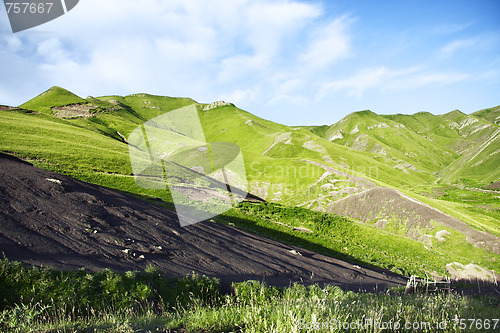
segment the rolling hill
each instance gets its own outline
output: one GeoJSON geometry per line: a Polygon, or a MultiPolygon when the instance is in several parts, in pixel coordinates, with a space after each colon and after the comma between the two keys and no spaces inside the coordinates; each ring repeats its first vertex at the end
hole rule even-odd
{"type": "MultiPolygon", "coordinates": [[[[206,139],[210,142],[233,142],[242,149],[250,193],[269,202],[348,216],[353,223],[366,225],[366,232],[376,233],[380,230],[389,243],[394,243],[394,253],[403,253],[399,238],[410,240],[423,251],[439,259],[440,264],[430,269],[443,274],[444,266],[452,259],[465,265],[474,262],[495,270],[499,269],[500,206],[497,191],[489,188],[500,179],[498,107],[466,115],[457,110],[438,116],[423,112],[412,115],[378,115],[370,111],[355,112],[334,125],[289,127],[262,119],[229,103],[203,104],[190,99],[140,94],[81,98],[62,88],[54,87],[16,108],[3,106],[0,111],[0,150],[21,157],[37,166],[95,184],[102,185],[149,199],[160,199],[167,204],[172,202],[169,191],[139,188],[135,183],[129,159],[127,139],[137,126],[166,112],[190,105],[196,107],[206,139]]],[[[357,257],[355,253],[346,246],[337,248],[338,253],[357,257]]],[[[308,221],[296,221],[297,227],[306,226],[308,221]]],[[[392,260],[389,266],[398,267],[392,260]]],[[[363,260],[370,261],[364,253],[363,260]]]]}
{"type": "Polygon", "coordinates": [[[488,185],[498,180],[500,176],[500,170],[494,166],[500,165],[500,156],[498,152],[500,145],[499,126],[487,119],[496,119],[500,113],[498,107],[470,115],[466,115],[457,110],[438,116],[423,112],[412,115],[377,115],[369,111],[356,112],[330,127],[324,134],[324,138],[352,148],[356,150],[370,152],[384,159],[389,163],[393,163],[395,168],[410,174],[421,173],[427,176],[429,181],[448,183],[458,183],[467,179],[474,179],[479,185],[488,185]],[[489,115],[485,118],[480,114],[489,115]]]}

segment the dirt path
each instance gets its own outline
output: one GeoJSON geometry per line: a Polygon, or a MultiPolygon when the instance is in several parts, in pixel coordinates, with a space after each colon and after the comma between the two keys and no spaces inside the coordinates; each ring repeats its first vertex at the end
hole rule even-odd
{"type": "Polygon", "coordinates": [[[120,271],[146,268],[149,263],[155,265],[168,275],[182,275],[194,272],[218,277],[225,283],[250,279],[264,280],[271,285],[285,286],[293,282],[316,283],[330,283],[354,290],[381,290],[406,282],[405,278],[386,272],[378,272],[309,251],[238,230],[232,227],[209,222],[204,222],[181,229],[175,214],[167,209],[109,189],[90,184],[34,167],[15,158],[0,153],[0,250],[10,259],[40,266],[47,266],[59,269],[75,269],[83,267],[93,270],[99,270],[107,267],[120,271]]]}

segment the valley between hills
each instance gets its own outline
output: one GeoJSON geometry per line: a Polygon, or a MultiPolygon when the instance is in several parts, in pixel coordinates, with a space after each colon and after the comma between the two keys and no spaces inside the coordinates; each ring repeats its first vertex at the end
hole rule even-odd
{"type": "MultiPolygon", "coordinates": [[[[456,110],[440,115],[422,112],[411,115],[379,115],[369,111],[354,112],[333,125],[315,126],[287,126],[262,119],[229,103],[202,104],[191,99],[142,94],[82,98],[62,88],[54,87],[19,106],[0,106],[0,151],[28,162],[36,167],[89,183],[106,187],[173,210],[172,198],[168,190],[145,189],[136,185],[130,163],[127,139],[133,130],[145,122],[167,112],[188,106],[196,107],[207,142],[230,142],[239,146],[243,155],[251,200],[247,200],[229,211],[207,222],[260,235],[297,247],[349,262],[354,265],[395,274],[460,278],[497,281],[500,268],[500,106],[482,110],[469,115],[456,110]]],[[[88,220],[80,226],[102,235],[109,224],[88,220]]],[[[23,237],[23,231],[10,230],[8,235],[2,231],[2,252],[17,237],[23,237]]],[[[14,200],[4,208],[4,223],[13,209],[14,200]]],[[[41,264],[36,259],[17,258],[27,263],[41,264]]],[[[29,243],[17,242],[27,248],[29,243]]],[[[43,253],[32,254],[38,259],[43,253]]]]}

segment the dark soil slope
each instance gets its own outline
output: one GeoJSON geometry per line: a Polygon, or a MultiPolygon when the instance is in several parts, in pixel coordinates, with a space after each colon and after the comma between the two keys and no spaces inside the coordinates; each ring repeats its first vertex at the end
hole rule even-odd
{"type": "Polygon", "coordinates": [[[431,221],[434,221],[444,226],[462,233],[466,236],[467,241],[480,248],[486,248],[495,253],[500,254],[500,245],[499,238],[492,234],[476,230],[460,220],[422,202],[408,196],[397,190],[388,188],[378,187],[346,197],[329,205],[328,211],[338,214],[359,219],[367,223],[375,223],[383,228],[388,219],[396,217],[397,221],[406,221],[406,225],[402,225],[400,229],[406,229],[406,236],[418,240],[422,240],[425,229],[433,229],[431,221]],[[380,216],[384,217],[382,220],[380,216]]]}
{"type": "Polygon", "coordinates": [[[307,283],[333,283],[350,289],[379,290],[405,282],[405,278],[363,268],[332,258],[241,231],[232,227],[209,222],[205,222],[181,228],[174,212],[167,209],[118,192],[34,167],[30,164],[0,153],[0,250],[9,259],[40,266],[47,266],[64,270],[85,267],[91,270],[98,270],[108,267],[117,271],[143,269],[150,264],[157,266],[168,275],[184,275],[194,272],[218,277],[224,282],[239,281],[249,279],[263,280],[270,284],[284,286],[296,281],[307,283]]]}

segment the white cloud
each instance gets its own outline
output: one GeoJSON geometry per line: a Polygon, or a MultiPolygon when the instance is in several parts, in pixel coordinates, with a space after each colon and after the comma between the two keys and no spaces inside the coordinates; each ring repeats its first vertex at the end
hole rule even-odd
{"type": "MultiPolygon", "coordinates": [[[[193,64],[204,63],[213,59],[217,56],[217,51],[212,42],[214,38],[210,36],[204,39],[184,41],[180,41],[170,37],[161,37],[154,41],[154,45],[151,45],[151,49],[157,52],[167,61],[185,64],[193,64]]],[[[206,35],[211,35],[208,31],[206,35]]]]}
{"type": "Polygon", "coordinates": [[[323,68],[337,61],[350,55],[350,36],[346,31],[349,24],[347,17],[342,17],[332,21],[332,22],[315,30],[312,34],[311,40],[301,59],[307,68],[312,68],[314,69],[323,68]]]}
{"type": "Polygon", "coordinates": [[[239,54],[222,60],[219,65],[219,69],[217,77],[216,76],[218,82],[225,83],[241,79],[249,79],[249,76],[253,76],[258,73],[266,69],[270,65],[270,60],[266,57],[262,55],[243,55],[239,54]]]}
{"type": "MultiPolygon", "coordinates": [[[[57,32],[23,38],[25,43],[35,46],[36,51],[22,55],[26,62],[32,65],[34,76],[47,85],[56,84],[81,91],[93,86],[92,93],[99,92],[101,86],[118,89],[115,93],[128,93],[150,89],[167,91],[175,88],[175,92],[190,96],[194,84],[205,85],[205,92],[199,91],[203,96],[218,95],[217,88],[226,89],[228,84],[238,85],[241,91],[247,90],[241,82],[263,80],[279,70],[284,43],[294,39],[297,31],[313,22],[322,12],[319,6],[310,3],[295,1],[238,0],[229,2],[221,0],[207,2],[202,0],[170,1],[150,0],[147,4],[131,0],[109,0],[105,2],[86,0],[66,15],[47,24],[46,29],[57,32]]],[[[8,44],[10,50],[19,49],[14,38],[8,44]]]]}
{"type": "Polygon", "coordinates": [[[378,67],[365,70],[347,78],[336,80],[323,84],[320,89],[317,97],[318,101],[330,94],[342,92],[352,97],[361,98],[366,91],[373,90],[384,93],[394,93],[406,90],[411,90],[430,85],[449,85],[469,78],[468,74],[453,72],[426,72],[418,67],[412,67],[407,69],[397,70],[389,69],[386,67],[378,67]]]}
{"type": "Polygon", "coordinates": [[[239,106],[243,108],[247,105],[255,100],[260,93],[262,87],[256,86],[248,89],[237,89],[227,94],[223,94],[217,99],[220,100],[225,100],[223,101],[234,103],[239,106]]]}
{"type": "MultiPolygon", "coordinates": [[[[0,104],[20,104],[53,85],[60,85],[82,96],[144,92],[174,96],[188,96],[205,103],[220,99],[238,104],[252,112],[287,115],[296,109],[298,114],[309,116],[303,109],[328,110],[343,97],[351,103],[346,109],[375,101],[382,95],[396,99],[397,92],[406,91],[409,95],[421,87],[449,86],[454,92],[452,83],[485,79],[489,85],[498,84],[493,71],[498,67],[492,54],[497,55],[499,35],[490,29],[475,37],[461,32],[469,32],[471,23],[443,26],[440,37],[433,33],[432,40],[420,40],[419,50],[409,50],[411,43],[394,45],[394,29],[384,35],[377,35],[377,31],[387,31],[382,19],[374,20],[360,9],[364,5],[354,4],[347,9],[356,17],[337,11],[325,0],[312,1],[306,0],[147,0],[85,0],[67,14],[38,28],[21,33],[0,35],[0,72],[5,80],[0,80],[0,104]],[[436,46],[436,36],[450,42],[436,46]],[[421,59],[430,54],[437,56],[430,60],[421,59]],[[454,56],[453,61],[442,61],[454,56]],[[457,57],[466,51],[466,57],[457,57]],[[470,62],[468,55],[475,56],[470,62]]],[[[2,30],[9,27],[5,14],[0,19],[2,30]]],[[[473,27],[478,34],[481,21],[476,20],[473,27]]],[[[426,24],[423,39],[430,35],[426,24]]],[[[402,30],[410,28],[402,24],[402,30]]]]}
{"type": "Polygon", "coordinates": [[[325,84],[321,88],[318,95],[318,99],[324,98],[327,94],[341,91],[345,91],[348,95],[360,98],[367,89],[375,87],[381,84],[384,79],[391,75],[389,70],[383,66],[378,68],[368,69],[353,76],[343,79],[335,80],[325,84]]]}
{"type": "Polygon", "coordinates": [[[451,84],[462,81],[468,78],[469,76],[468,74],[451,72],[442,73],[438,72],[432,73],[425,73],[417,75],[418,76],[408,78],[408,83],[406,87],[407,89],[411,89],[432,84],[436,84],[445,85],[451,84]]]}
{"type": "Polygon", "coordinates": [[[445,23],[438,26],[432,28],[431,31],[432,33],[442,35],[455,34],[467,29],[471,26],[475,24],[474,20],[469,22],[461,23],[445,23]]]}
{"type": "Polygon", "coordinates": [[[465,49],[473,47],[478,42],[474,39],[465,39],[461,40],[457,40],[452,42],[441,48],[440,53],[441,56],[446,59],[451,57],[458,51],[462,49],[465,49]]]}
{"type": "Polygon", "coordinates": [[[279,105],[290,105],[303,107],[307,107],[310,102],[310,101],[307,97],[300,95],[280,94],[278,94],[272,98],[268,103],[268,105],[274,106],[279,105]]]}
{"type": "Polygon", "coordinates": [[[294,2],[257,2],[253,5],[249,6],[246,19],[246,32],[248,32],[248,42],[254,49],[257,54],[264,54],[270,57],[274,56],[278,51],[284,38],[291,35],[298,30],[309,20],[317,17],[320,13],[318,8],[309,4],[294,2]]]}
{"type": "Polygon", "coordinates": [[[291,73],[279,73],[269,78],[268,83],[268,94],[266,97],[268,105],[275,105],[301,106],[305,106],[309,100],[306,96],[308,92],[308,81],[312,78],[302,75],[302,73],[297,74],[291,73]]]}
{"type": "Polygon", "coordinates": [[[474,54],[478,54],[486,52],[491,49],[497,47],[500,40],[498,33],[486,33],[470,38],[459,39],[449,43],[444,46],[439,50],[439,54],[442,58],[447,59],[453,57],[456,53],[461,52],[473,52],[474,54]]]}
{"type": "Polygon", "coordinates": [[[41,41],[38,45],[36,52],[37,57],[39,58],[42,66],[46,64],[61,64],[71,62],[71,54],[67,50],[62,44],[59,38],[55,37],[52,37],[45,40],[41,41]]]}
{"type": "Polygon", "coordinates": [[[16,52],[20,50],[22,46],[22,43],[19,37],[15,35],[5,35],[3,36],[6,42],[6,48],[11,52],[16,52]]]}

